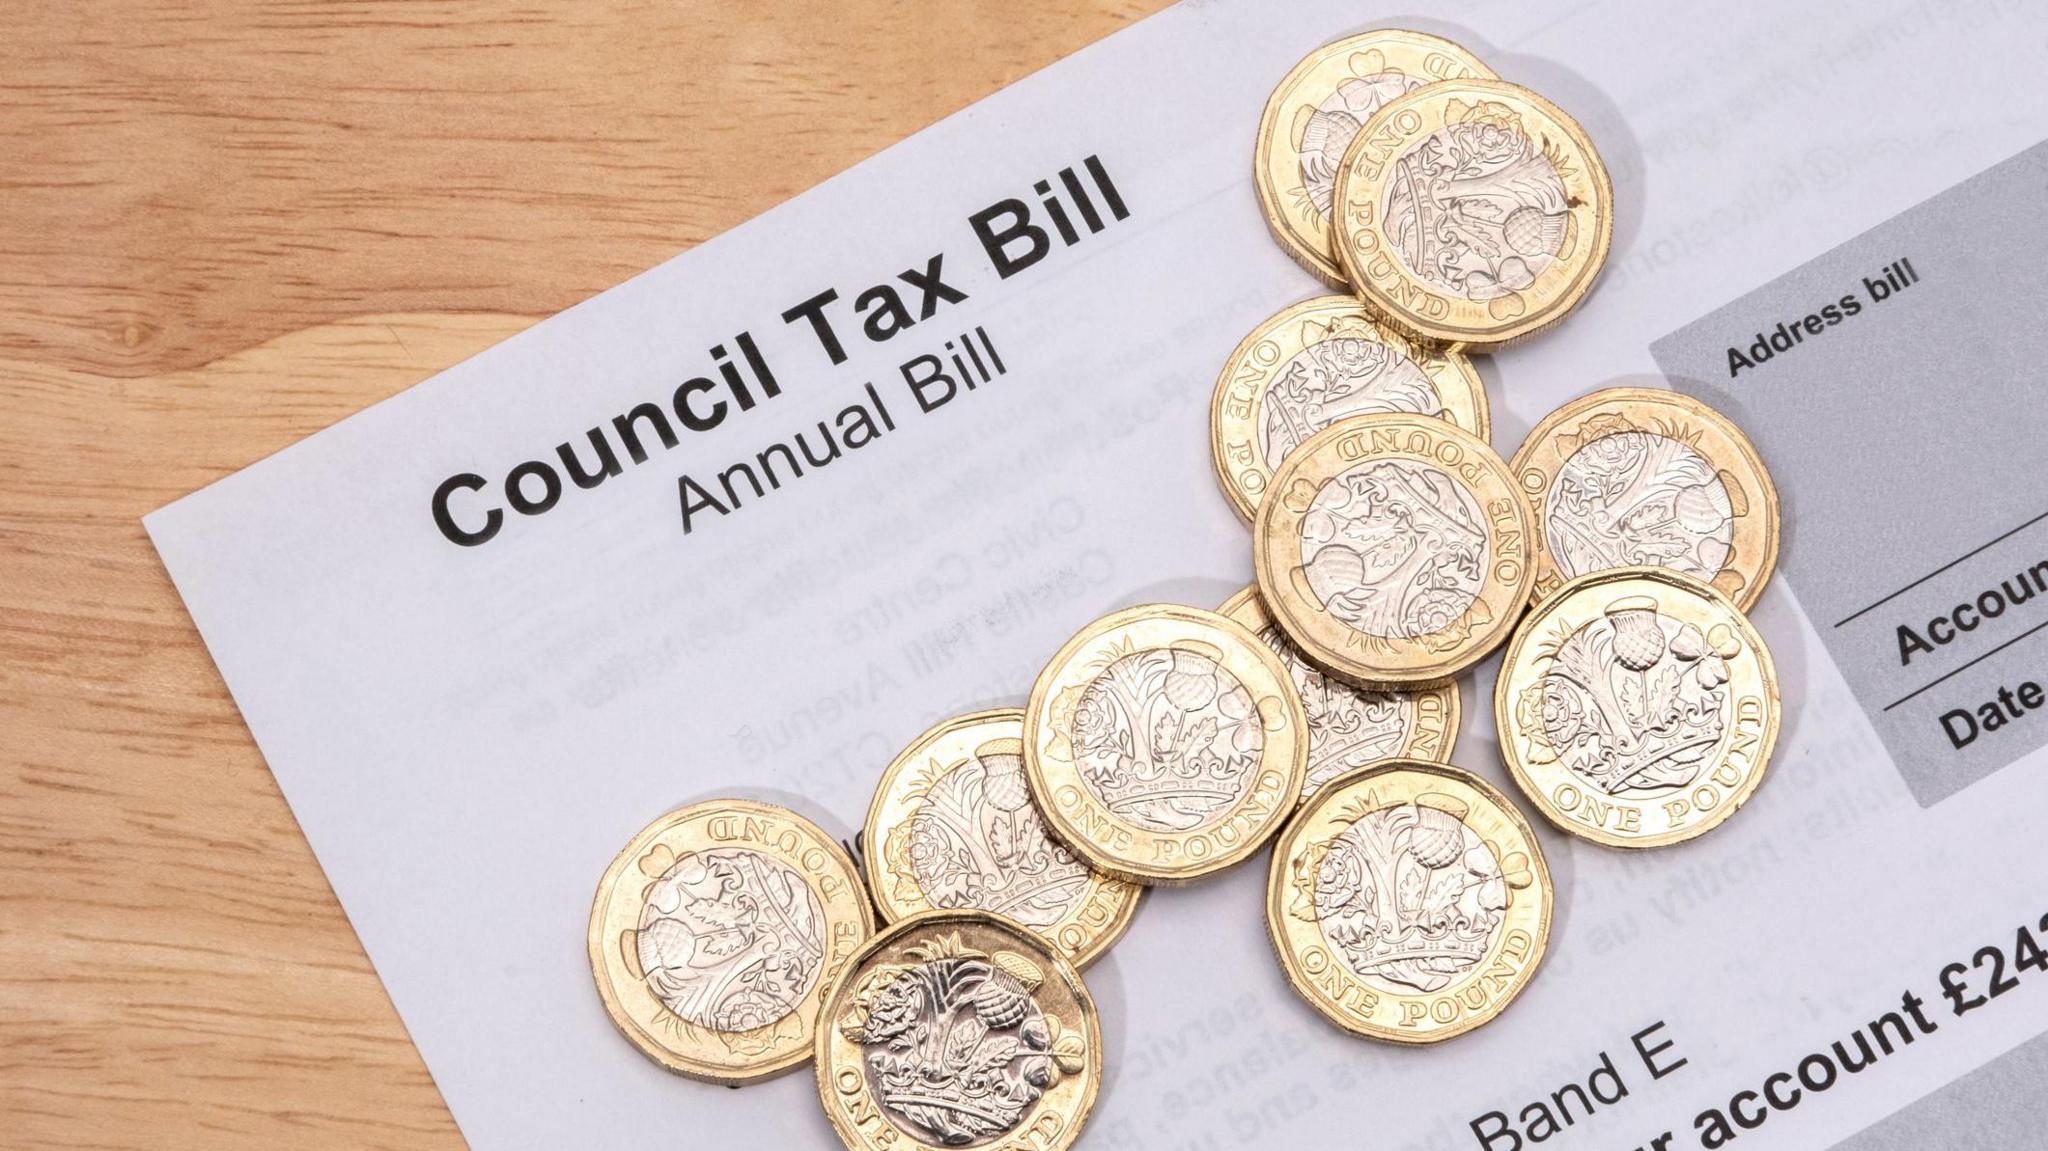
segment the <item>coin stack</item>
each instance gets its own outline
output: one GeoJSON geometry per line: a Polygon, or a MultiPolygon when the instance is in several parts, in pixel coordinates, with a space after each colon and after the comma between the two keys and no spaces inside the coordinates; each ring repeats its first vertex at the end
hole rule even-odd
{"type": "Polygon", "coordinates": [[[1078,1139],[1104,1076],[1100,1022],[1081,972],[1129,927],[1146,887],[1195,883],[1271,846],[1265,925],[1286,979],[1313,1008],[1344,1031],[1402,1044],[1441,1042],[1495,1019],[1533,976],[1547,947],[1554,895],[1541,844],[1515,802],[1477,774],[1448,765],[1460,722],[1460,674],[1504,646],[1493,707],[1505,774],[1548,822],[1597,845],[1645,849],[1699,837],[1739,809],[1763,778],[1780,708],[1769,651],[1745,616],[1776,563],[1778,506],[1769,475],[1740,429],[1698,401],[1667,391],[1615,387],[1581,397],[1542,420],[1509,462],[1491,448],[1488,397],[1470,359],[1563,321],[1599,276],[1612,232],[1612,187],[1593,142],[1568,114],[1441,37],[1381,29],[1323,46],[1286,74],[1266,106],[1255,149],[1255,187],[1273,236],[1308,272],[1343,290],[1286,307],[1246,336],[1225,363],[1211,398],[1211,453],[1223,493],[1250,526],[1255,582],[1216,609],[1156,603],[1092,621],[1051,656],[1022,707],[952,717],[920,735],[883,769],[854,856],[793,811],[737,799],[701,803],[665,815],[630,841],[599,882],[587,944],[603,1004],[626,1037],[665,1068],[718,1083],[743,1084],[813,1061],[821,1104],[848,1148],[976,1146],[1001,1140],[1057,1151],[1078,1139]]]}

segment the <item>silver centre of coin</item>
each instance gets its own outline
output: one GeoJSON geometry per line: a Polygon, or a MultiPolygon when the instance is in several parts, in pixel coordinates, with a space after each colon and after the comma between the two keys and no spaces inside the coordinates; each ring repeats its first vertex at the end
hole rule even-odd
{"type": "Polygon", "coordinates": [[[814,892],[797,872],[777,859],[749,849],[720,849],[682,855],[654,882],[648,894],[637,934],[637,956],[649,987],[670,1011],[693,1024],[721,1032],[742,1032],[770,1025],[792,1012],[817,982],[826,948],[825,914],[814,892]]]}
{"type": "Polygon", "coordinates": [[[1731,655],[1732,633],[1709,640],[1696,626],[1661,614],[1653,598],[1632,596],[1615,600],[1600,617],[1577,628],[1559,648],[1543,678],[1525,690],[1538,692],[1542,730],[1561,762],[1579,778],[1608,795],[1630,798],[1654,797],[1686,788],[1705,770],[1727,727],[1729,667],[1715,645],[1731,655]]]}
{"type": "Polygon", "coordinates": [[[1730,493],[1712,464],[1693,447],[1676,438],[1645,431],[1621,431],[1580,446],[1558,470],[1545,499],[1545,538],[1556,566],[1565,578],[1622,566],[1662,566],[1708,581],[1721,571],[1731,554],[1734,526],[1730,493]]]}
{"type": "Polygon", "coordinates": [[[1500,862],[1490,847],[1457,816],[1417,801],[1369,812],[1330,842],[1315,876],[1314,900],[1319,932],[1360,980],[1398,994],[1437,992],[1482,962],[1500,930],[1508,903],[1508,888],[1500,862]]]}
{"type": "Polygon", "coordinates": [[[1308,770],[1300,795],[1305,800],[1338,774],[1393,755],[1401,750],[1416,720],[1414,698],[1406,693],[1364,691],[1332,679],[1307,661],[1277,626],[1268,625],[1259,637],[1282,658],[1300,695],[1308,721],[1310,749],[1308,770]]]}
{"type": "Polygon", "coordinates": [[[1056,1077],[1051,1055],[1052,1033],[1043,1013],[1025,984],[985,956],[936,958],[904,968],[876,992],[865,1026],[858,1036],[869,1088],[892,1123],[921,1144],[973,1148],[996,1140],[1014,1130],[1056,1077]]]}
{"type": "Polygon", "coordinates": [[[1299,144],[1299,158],[1303,187],[1317,213],[1327,222],[1332,218],[1335,179],[1344,154],[1361,126],[1383,105],[1428,81],[1391,69],[1359,77],[1349,77],[1339,83],[1335,91],[1321,101],[1303,127],[1299,144]]]}
{"type": "Polygon", "coordinates": [[[1339,318],[1322,339],[1307,344],[1278,369],[1261,402],[1260,447],[1267,468],[1275,468],[1301,442],[1339,419],[1360,414],[1398,412],[1440,416],[1444,402],[1430,379],[1405,353],[1372,337],[1371,328],[1355,318],[1339,318]]]}
{"type": "Polygon", "coordinates": [[[1568,229],[1568,195],[1554,163],[1526,130],[1519,115],[1502,103],[1486,101],[1473,105],[1454,102],[1444,128],[1419,141],[1399,158],[1385,184],[1382,205],[1385,235],[1410,273],[1447,293],[1482,302],[1529,288],[1557,256],[1568,229]]]}
{"type": "Polygon", "coordinates": [[[1264,732],[1251,694],[1230,672],[1205,655],[1185,650],[1151,649],[1122,656],[1105,667],[1083,691],[1073,716],[1071,738],[1083,783],[1108,809],[1146,829],[1162,832],[1190,831],[1218,822],[1250,789],[1264,744],[1264,732]]]}
{"type": "Polygon", "coordinates": [[[1300,553],[1304,576],[1325,610],[1357,631],[1389,639],[1412,639],[1444,630],[1462,618],[1481,593],[1492,553],[1477,498],[1440,468],[1411,460],[1378,460],[1357,465],[1322,484],[1301,523],[1300,553]]]}
{"type": "Polygon", "coordinates": [[[904,828],[907,856],[918,886],[932,906],[939,908],[972,908],[1002,914],[1032,929],[1046,929],[1061,921],[1086,894],[1091,876],[1086,866],[1048,836],[1026,789],[1021,754],[977,752],[976,758],[953,768],[933,784],[904,828]]]}

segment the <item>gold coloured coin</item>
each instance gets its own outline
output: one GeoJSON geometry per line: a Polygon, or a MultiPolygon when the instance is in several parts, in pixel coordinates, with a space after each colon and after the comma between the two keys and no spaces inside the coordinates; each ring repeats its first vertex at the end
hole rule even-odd
{"type": "Polygon", "coordinates": [[[933,911],[912,916],[883,929],[856,957],[833,987],[816,1041],[816,1074],[820,1099],[834,1128],[850,1151],[988,1146],[1063,1151],[1079,1139],[1104,1075],[1102,1044],[1095,1002],[1076,970],[1036,934],[1009,920],[979,912],[933,911]]]}
{"type": "Polygon", "coordinates": [[[1248,859],[1276,831],[1296,802],[1308,760],[1306,717],[1283,660],[1247,629],[1218,613],[1179,605],[1143,605],[1101,617],[1066,642],[1035,681],[1025,716],[1025,766],[1034,799],[1054,836],[1099,870],[1138,883],[1186,883],[1248,859]]]}
{"type": "Polygon", "coordinates": [[[638,833],[607,869],[597,889],[589,924],[588,953],[598,991],[613,1022],[636,1047],[670,1071],[728,1086],[752,1082],[790,1070],[811,1058],[820,1008],[834,978],[874,929],[871,910],[852,861],[831,837],[803,817],[774,805],[725,798],[671,811],[638,833]]]}
{"type": "Polygon", "coordinates": [[[1527,603],[1532,570],[1529,513],[1504,463],[1485,442],[1444,421],[1414,415],[1373,415],[1344,419],[1312,437],[1284,459],[1253,524],[1254,565],[1258,587],[1276,623],[1315,664],[1352,682],[1371,687],[1410,686],[1446,681],[1503,642],[1527,603]]]}
{"type": "Polygon", "coordinates": [[[1294,990],[1335,1025],[1360,1036],[1411,1044],[1434,1043],[1462,1034],[1495,1019],[1531,980],[1547,947],[1554,891],[1541,849],[1525,820],[1507,799],[1480,778],[1452,766],[1398,759],[1349,773],[1332,782],[1298,812],[1276,842],[1268,883],[1266,921],[1281,966],[1294,990]]]}
{"type": "Polygon", "coordinates": [[[1338,249],[1348,280],[1369,307],[1419,339],[1489,351],[1557,324],[1586,295],[1605,262],[1612,233],[1612,189],[1606,169],[1584,130],[1558,107],[1528,89],[1496,80],[1462,79],[1433,84],[1388,103],[1362,127],[1344,157],[1336,185],[1338,249]]]}
{"type": "Polygon", "coordinates": [[[1774,569],[1778,546],[1780,505],[1772,479],[1748,438],[1726,416],[1678,391],[1611,387],[1562,405],[1539,423],[1512,458],[1511,469],[1534,514],[1536,550],[1535,596],[1544,598],[1568,580],[1597,571],[1634,566],[1665,567],[1711,583],[1746,611],[1753,604],[1774,569]]]}
{"type": "Polygon", "coordinates": [[[1572,581],[1538,605],[1515,633],[1496,681],[1495,716],[1503,758],[1517,783],[1546,818],[1566,831],[1611,847],[1647,848],[1687,841],[1721,824],[1751,796],[1763,778],[1774,745],[1781,705],[1772,659],[1762,639],[1734,603],[1707,584],[1663,568],[1632,568],[1594,573],[1572,581]]]}
{"type": "Polygon", "coordinates": [[[1437,37],[1401,29],[1380,29],[1327,44],[1306,56],[1277,85],[1265,107],[1255,147],[1254,175],[1262,212],[1277,241],[1301,267],[1333,286],[1346,286],[1332,239],[1331,218],[1335,181],[1347,147],[1360,128],[1385,103],[1429,83],[1452,78],[1490,77],[1494,74],[1459,45],[1437,37]]]}
{"type": "Polygon", "coordinates": [[[1306,659],[1290,639],[1274,624],[1255,585],[1244,588],[1218,610],[1259,636],[1283,659],[1302,700],[1309,733],[1309,761],[1300,795],[1305,802],[1337,775],[1386,759],[1398,758],[1448,762],[1457,734],[1461,698],[1455,681],[1422,688],[1372,692],[1332,678],[1306,659]]]}
{"type": "Polygon", "coordinates": [[[1407,412],[1443,418],[1486,440],[1491,434],[1487,398],[1478,374],[1463,354],[1420,346],[1377,321],[1350,296],[1321,296],[1290,306],[1257,326],[1235,349],[1217,381],[1211,403],[1211,455],[1221,486],[1240,516],[1249,523],[1268,485],[1273,467],[1305,439],[1341,417],[1379,412],[1407,412]]]}
{"type": "Polygon", "coordinates": [[[863,862],[870,889],[886,923],[932,909],[978,910],[1002,915],[1039,934],[1078,968],[1109,948],[1131,923],[1144,889],[1095,870],[1048,835],[1024,778],[1023,711],[1005,708],[946,719],[921,735],[886,768],[866,818],[863,862]]]}

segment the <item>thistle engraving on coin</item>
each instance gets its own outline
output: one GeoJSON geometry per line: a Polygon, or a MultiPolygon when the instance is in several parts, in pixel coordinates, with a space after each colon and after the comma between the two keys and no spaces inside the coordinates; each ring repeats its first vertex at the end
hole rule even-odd
{"type": "Polygon", "coordinates": [[[788,866],[750,849],[698,851],[675,857],[664,845],[657,845],[642,859],[641,870],[660,869],[650,888],[637,932],[637,959],[652,992],[677,1019],[726,1035],[762,1029],[788,1016],[817,982],[825,952],[824,913],[808,884],[788,866]]]}
{"type": "Polygon", "coordinates": [[[1082,781],[1107,808],[1141,826],[1156,831],[1185,831],[1204,827],[1220,819],[1248,791],[1266,737],[1251,693],[1215,659],[1186,649],[1112,650],[1100,657],[1101,669],[1075,700],[1068,726],[1082,781]]]}
{"type": "Polygon", "coordinates": [[[955,933],[907,949],[908,963],[879,966],[864,977],[837,1023],[841,1034],[859,1047],[866,1085],[891,1123],[922,1145],[977,1148],[1017,1130],[1031,1109],[1063,1076],[1080,1074],[1086,1066],[1086,1041],[1076,1024],[1044,1009],[1036,997],[1046,975],[1031,958],[1011,951],[984,952],[963,944],[955,933]]]}
{"type": "Polygon", "coordinates": [[[976,748],[974,758],[947,769],[934,760],[924,778],[912,784],[917,813],[890,831],[884,850],[896,882],[911,887],[903,896],[905,904],[927,903],[938,908],[973,908],[999,913],[1041,932],[1059,923],[1088,892],[1091,876],[1088,868],[1047,834],[1024,781],[1021,741],[996,740],[976,748]]]}
{"type": "Polygon", "coordinates": [[[1511,890],[1530,886],[1529,859],[1516,853],[1505,859],[1464,822],[1469,807],[1453,796],[1431,793],[1395,806],[1345,812],[1350,825],[1338,835],[1310,845],[1298,864],[1294,915],[1314,921],[1328,945],[1365,983],[1399,994],[1438,992],[1477,967],[1495,943],[1504,922],[1511,890]]]}
{"type": "Polygon", "coordinates": [[[1383,638],[1413,639],[1451,629],[1479,597],[1490,560],[1489,535],[1473,493],[1435,466],[1410,460],[1377,460],[1350,468],[1320,486],[1300,525],[1300,563],[1308,586],[1327,612],[1362,633],[1383,638]]]}
{"type": "Polygon", "coordinates": [[[1526,739],[1525,757],[1532,765],[1560,761],[1578,778],[1609,796],[1653,798],[1688,788],[1703,774],[1727,727],[1729,660],[1742,652],[1742,641],[1731,628],[1719,625],[1706,634],[1693,624],[1661,615],[1655,598],[1631,595],[1614,599],[1599,617],[1577,628],[1554,652],[1542,677],[1522,692],[1524,731],[1541,736],[1526,739]]]}
{"type": "Polygon", "coordinates": [[[1534,140],[1516,111],[1500,101],[1452,101],[1443,128],[1418,142],[1396,161],[1396,172],[1386,183],[1383,206],[1386,233],[1396,253],[1412,274],[1443,290],[1478,302],[1495,299],[1530,287],[1562,249],[1570,225],[1568,193],[1558,171],[1562,161],[1534,140]]]}
{"type": "Polygon", "coordinates": [[[1263,397],[1260,446],[1267,468],[1275,467],[1298,443],[1343,417],[1378,412],[1407,412],[1438,417],[1444,414],[1444,401],[1422,369],[1399,349],[1384,341],[1364,317],[1338,317],[1326,327],[1307,321],[1302,348],[1281,367],[1263,397]]]}

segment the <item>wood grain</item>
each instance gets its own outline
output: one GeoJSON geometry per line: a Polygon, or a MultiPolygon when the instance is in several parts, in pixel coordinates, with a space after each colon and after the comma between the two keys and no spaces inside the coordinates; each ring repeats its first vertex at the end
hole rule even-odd
{"type": "Polygon", "coordinates": [[[849,6],[619,3],[59,3],[11,4],[0,39],[0,1146],[28,1148],[440,1148],[462,1144],[143,533],[139,517],[748,217],[929,123],[1162,5],[1064,0],[1040,6],[860,2],[849,6]]]}

